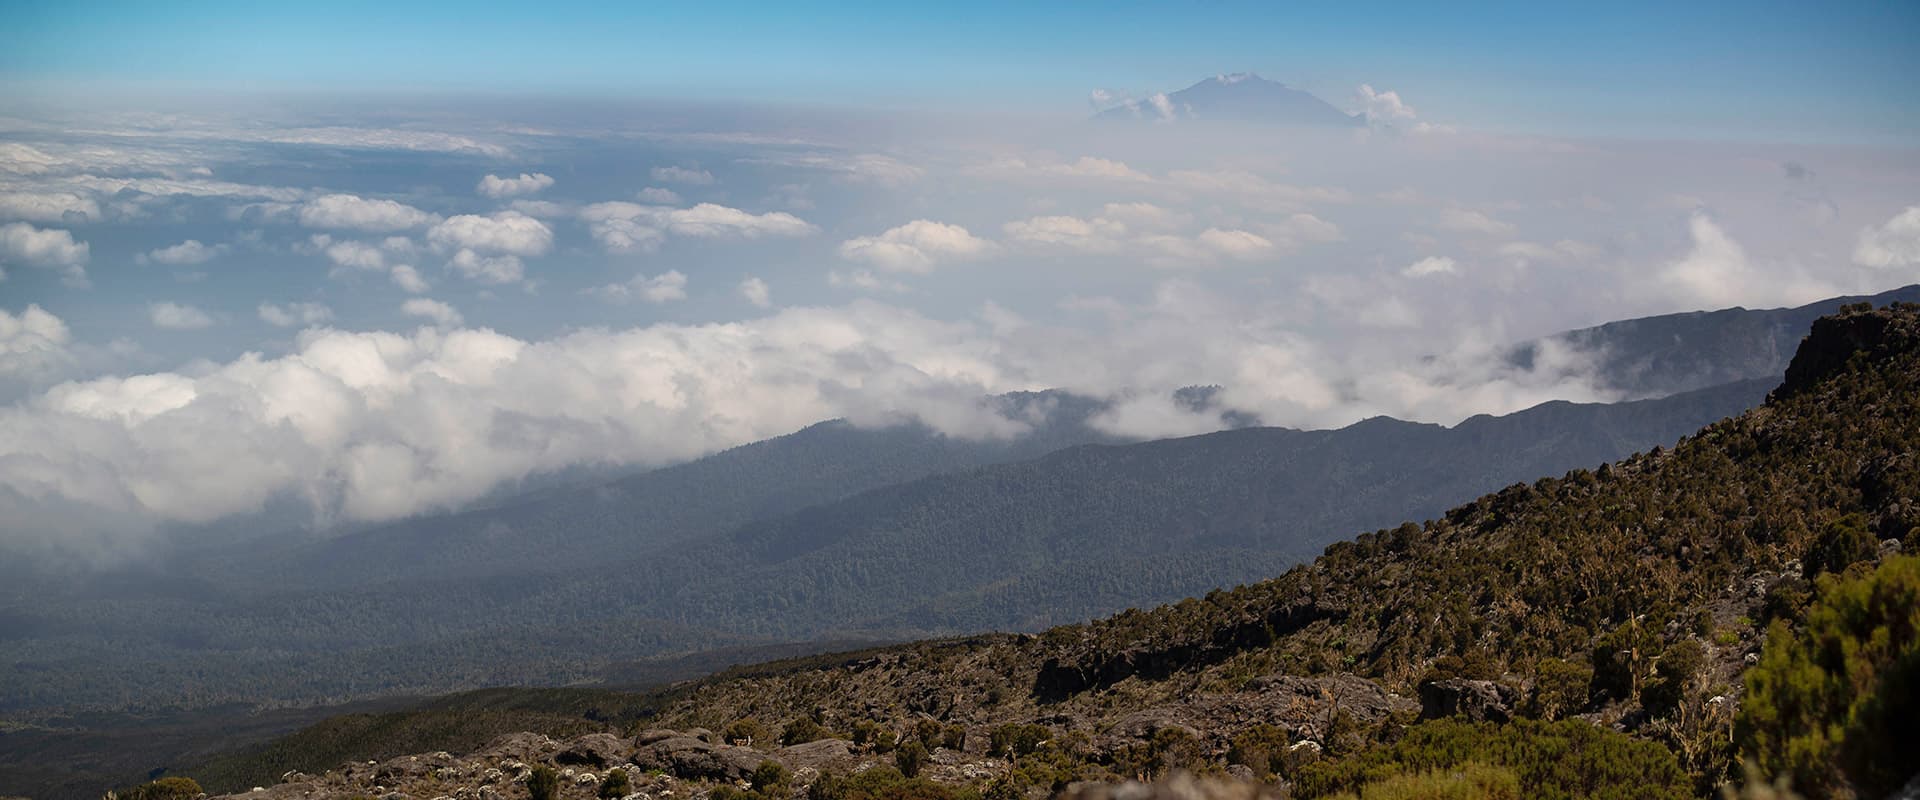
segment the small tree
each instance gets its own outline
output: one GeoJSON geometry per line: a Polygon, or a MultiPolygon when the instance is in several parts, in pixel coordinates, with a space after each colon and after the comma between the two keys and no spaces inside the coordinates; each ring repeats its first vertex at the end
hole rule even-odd
{"type": "Polygon", "coordinates": [[[830,736],[829,732],[811,717],[803,716],[790,722],[783,728],[780,739],[782,745],[789,746],[815,741],[830,736]]]}
{"type": "Polygon", "coordinates": [[[139,786],[132,790],[125,796],[125,800],[190,800],[204,793],[202,787],[191,778],[175,776],[161,778],[139,786]]]}
{"type": "Polygon", "coordinates": [[[900,744],[895,753],[895,763],[901,774],[909,778],[917,777],[928,756],[928,751],[918,738],[910,738],[900,744]]]}
{"type": "Polygon", "coordinates": [[[750,744],[756,741],[764,741],[767,737],[767,731],[757,720],[747,717],[735,721],[727,726],[722,732],[723,740],[729,743],[746,742],[750,744]]]}
{"type": "Polygon", "coordinates": [[[1533,699],[1534,712],[1540,719],[1551,721],[1566,715],[1579,712],[1586,706],[1589,696],[1589,686],[1593,678],[1593,671],[1585,666],[1553,658],[1542,658],[1537,662],[1533,699]]]}
{"type": "Polygon", "coordinates": [[[539,766],[532,769],[525,780],[525,785],[530,795],[533,800],[553,800],[557,795],[560,781],[558,773],[550,767],[544,766],[539,766]]]}

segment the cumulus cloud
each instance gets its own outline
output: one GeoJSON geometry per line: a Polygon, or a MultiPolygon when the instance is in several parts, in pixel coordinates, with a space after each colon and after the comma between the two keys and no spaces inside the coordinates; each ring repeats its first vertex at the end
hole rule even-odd
{"type": "Polygon", "coordinates": [[[1436,124],[1420,120],[1417,111],[1406,103],[1396,91],[1385,91],[1377,90],[1369,84],[1363,84],[1356,88],[1354,96],[1362,114],[1371,126],[1414,134],[1449,133],[1454,131],[1453,126],[1436,124]]]}
{"type": "Polygon", "coordinates": [[[17,314],[0,308],[0,381],[35,381],[53,373],[73,360],[69,350],[71,335],[65,323],[55,315],[33,303],[17,314]]]}
{"type": "Polygon", "coordinates": [[[652,179],[659,182],[701,186],[714,184],[717,179],[709,172],[702,169],[674,166],[654,167],[650,172],[652,179]]]}
{"type": "Polygon", "coordinates": [[[752,305],[759,308],[769,308],[771,304],[770,289],[765,281],[756,277],[748,277],[740,282],[738,289],[739,294],[752,305]]]}
{"type": "Polygon", "coordinates": [[[556,180],[544,173],[522,173],[516,177],[503,178],[492,174],[485,175],[477,184],[476,192],[489,198],[502,199],[538,193],[553,186],[556,180]]]}
{"type": "Polygon", "coordinates": [[[406,292],[416,294],[426,292],[431,288],[429,283],[423,278],[415,267],[403,264],[392,267],[389,274],[393,283],[406,292]]]}
{"type": "Polygon", "coordinates": [[[937,262],[977,258],[993,249],[993,243],[975,236],[962,226],[920,219],[896,227],[874,236],[864,236],[845,241],[838,247],[842,258],[868,263],[886,271],[924,274],[931,271],[937,262]]]}
{"type": "Polygon", "coordinates": [[[703,203],[683,209],[616,201],[588,205],[579,214],[588,223],[590,232],[609,252],[650,251],[657,248],[669,234],[701,238],[746,238],[807,236],[818,231],[815,226],[791,214],[780,212],[757,214],[712,203],[703,203]]]}
{"type": "Polygon", "coordinates": [[[370,232],[394,232],[432,224],[438,217],[412,206],[385,199],[368,199],[349,194],[328,194],[310,200],[299,206],[297,214],[300,224],[311,228],[360,230],[370,232]]]}
{"type": "Polygon", "coordinates": [[[895,280],[881,277],[871,270],[861,269],[847,271],[833,270],[828,273],[828,284],[833,287],[858,290],[864,292],[880,292],[905,293],[910,290],[905,284],[895,280]]]}
{"type": "Polygon", "coordinates": [[[189,239],[174,245],[149,251],[142,256],[145,260],[165,265],[192,265],[204,263],[213,259],[225,251],[226,245],[207,245],[197,240],[189,239]]]}
{"type": "Polygon", "coordinates": [[[1429,256],[1414,262],[1402,270],[1402,274],[1411,277],[1425,277],[1458,274],[1457,263],[1453,258],[1441,256],[1429,256]]]}
{"type": "Polygon", "coordinates": [[[269,324],[279,327],[307,326],[320,324],[331,320],[333,316],[332,310],[323,304],[308,302],[282,304],[262,303],[257,308],[258,318],[269,324]]]}
{"type": "Polygon", "coordinates": [[[58,229],[40,229],[23,221],[0,226],[0,264],[17,264],[59,271],[68,285],[85,287],[88,283],[85,267],[90,255],[89,244],[75,240],[69,231],[58,229]]]}
{"type": "Polygon", "coordinates": [[[427,298],[411,298],[402,303],[401,310],[405,315],[427,318],[442,327],[457,327],[463,324],[463,317],[456,309],[447,303],[427,298]]]}
{"type": "Polygon", "coordinates": [[[1920,206],[1911,206],[1883,224],[1865,229],[1859,235],[1852,256],[1854,262],[1863,266],[1884,269],[1920,265],[1920,206]]]}
{"type": "Polygon", "coordinates": [[[165,330],[193,330],[202,329],[212,326],[215,321],[208,313],[194,306],[168,302],[155,302],[148,305],[149,318],[154,327],[165,330]]]}
{"type": "Polygon", "coordinates": [[[687,277],[676,269],[656,276],[637,274],[627,282],[607,285],[587,290],[587,292],[614,303],[625,303],[637,298],[653,304],[657,304],[686,299],[687,277]]]}
{"type": "Polygon", "coordinates": [[[1706,213],[1696,212],[1690,217],[1688,229],[1693,244],[1686,255],[1666,265],[1659,273],[1659,284],[1674,295],[1679,308],[1718,308],[1746,304],[1761,306],[1801,304],[1842,293],[1838,287],[1809,277],[1800,271],[1784,265],[1775,265],[1773,269],[1763,269],[1751,260],[1745,250],[1706,213]]]}
{"type": "Polygon", "coordinates": [[[495,285],[517,283],[525,277],[524,263],[518,256],[510,254],[498,255],[482,255],[471,249],[460,249],[448,261],[448,267],[460,275],[482,283],[495,285]]]}
{"type": "Polygon", "coordinates": [[[456,215],[436,224],[427,233],[428,242],[439,248],[529,257],[545,255],[553,246],[553,232],[544,222],[516,211],[504,211],[486,215],[456,215]]]}

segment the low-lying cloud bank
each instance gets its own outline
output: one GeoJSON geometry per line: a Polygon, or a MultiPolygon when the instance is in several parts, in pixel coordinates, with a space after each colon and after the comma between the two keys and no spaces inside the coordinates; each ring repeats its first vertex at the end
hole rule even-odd
{"type": "MultiPolygon", "coordinates": [[[[991,305],[969,320],[944,321],[870,300],[829,308],[795,307],[743,322],[582,330],[544,341],[525,341],[447,318],[409,333],[311,327],[279,358],[250,354],[223,364],[200,363],[175,371],[64,382],[0,411],[0,512],[6,545],[31,549],[111,545],[160,523],[201,523],[260,510],[274,500],[293,498],[312,509],[316,524],[383,520],[458,506],[528,476],[572,467],[670,464],[840,416],[870,426],[917,420],[950,435],[970,438],[1020,436],[1027,423],[997,416],[983,398],[1006,391],[1060,388],[1107,398],[1113,407],[1095,423],[1113,433],[1143,438],[1222,428],[1221,408],[1254,414],[1267,423],[1327,427],[1382,413],[1450,422],[1472,412],[1513,410],[1552,398],[1611,399],[1585,379],[1577,353],[1539,359],[1533,372],[1515,372],[1489,348],[1469,347],[1441,358],[1396,364],[1365,348],[1334,353],[1283,328],[1255,324],[1272,313],[1176,280],[1144,307],[1096,303],[1098,320],[1079,327],[1032,323],[991,305]],[[1216,408],[1202,413],[1172,402],[1173,389],[1203,383],[1223,384],[1216,408]]],[[[70,338],[60,320],[38,308],[0,321],[9,368],[40,369],[65,357],[70,338]]]]}

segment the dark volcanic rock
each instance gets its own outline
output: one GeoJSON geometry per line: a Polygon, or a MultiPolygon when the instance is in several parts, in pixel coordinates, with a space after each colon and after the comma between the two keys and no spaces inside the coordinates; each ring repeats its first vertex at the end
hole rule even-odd
{"type": "Polygon", "coordinates": [[[1471,720],[1504,723],[1510,721],[1519,698],[1517,690],[1493,681],[1460,679],[1449,679],[1424,683],[1419,687],[1422,719],[1433,719],[1461,715],[1471,720]]]}

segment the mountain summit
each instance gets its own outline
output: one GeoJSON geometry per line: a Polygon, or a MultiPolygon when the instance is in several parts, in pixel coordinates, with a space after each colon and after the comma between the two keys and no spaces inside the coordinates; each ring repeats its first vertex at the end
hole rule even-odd
{"type": "Polygon", "coordinates": [[[1234,73],[1214,76],[1173,93],[1159,93],[1102,111],[1094,118],[1102,120],[1166,120],[1185,119],[1344,127],[1365,126],[1364,116],[1345,113],[1310,93],[1249,73],[1234,73]]]}

